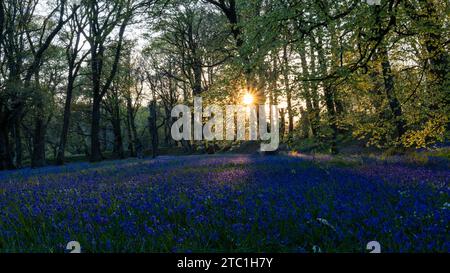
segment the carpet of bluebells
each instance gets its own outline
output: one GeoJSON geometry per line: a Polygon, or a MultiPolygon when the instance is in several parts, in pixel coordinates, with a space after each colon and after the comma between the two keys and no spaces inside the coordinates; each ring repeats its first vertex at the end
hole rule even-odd
{"type": "Polygon", "coordinates": [[[339,252],[367,252],[366,246],[369,241],[379,241],[383,252],[450,252],[449,228],[450,212],[449,188],[450,174],[448,167],[433,169],[395,164],[368,164],[360,166],[339,166],[292,156],[227,155],[217,156],[162,157],[157,159],[114,161],[96,164],[84,163],[70,164],[64,167],[49,167],[40,169],[0,172],[0,252],[64,252],[68,241],[80,241],[83,252],[339,252]]]}

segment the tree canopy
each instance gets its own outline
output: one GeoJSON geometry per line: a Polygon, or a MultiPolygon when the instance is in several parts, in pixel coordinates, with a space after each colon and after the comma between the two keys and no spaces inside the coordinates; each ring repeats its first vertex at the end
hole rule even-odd
{"type": "Polygon", "coordinates": [[[200,95],[206,103],[224,105],[240,102],[245,94],[251,93],[259,104],[280,105],[280,137],[293,150],[308,141],[315,151],[338,153],[340,142],[350,140],[383,149],[402,149],[425,148],[448,140],[450,86],[449,63],[449,2],[436,0],[388,0],[374,1],[352,0],[152,0],[76,1],[4,0],[0,5],[0,170],[27,166],[40,167],[49,163],[62,164],[68,160],[87,158],[94,162],[107,158],[142,157],[147,152],[169,152],[179,148],[185,152],[224,151],[237,144],[225,141],[210,143],[174,141],[169,134],[173,121],[171,110],[177,104],[193,105],[193,98],[200,95]]]}

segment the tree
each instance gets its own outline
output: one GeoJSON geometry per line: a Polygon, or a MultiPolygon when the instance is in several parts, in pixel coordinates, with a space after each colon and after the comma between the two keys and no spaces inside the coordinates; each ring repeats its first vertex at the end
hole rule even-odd
{"type": "MultiPolygon", "coordinates": [[[[63,0],[57,1],[47,17],[41,19],[42,25],[35,31],[32,22],[37,18],[34,14],[38,1],[21,1],[12,0],[2,3],[2,49],[5,57],[7,69],[5,89],[1,103],[2,128],[7,128],[8,132],[2,134],[0,142],[10,146],[9,137],[9,132],[14,136],[15,148],[15,160],[13,164],[11,148],[7,146],[1,153],[2,168],[22,167],[22,150],[21,123],[24,114],[25,102],[30,97],[32,86],[33,77],[37,75],[42,64],[44,56],[56,36],[68,20],[64,16],[68,1],[63,0]],[[56,23],[52,18],[57,14],[56,23]],[[25,46],[28,41],[28,47],[25,46]]],[[[43,166],[45,159],[45,133],[43,133],[43,120],[36,116],[35,123],[35,136],[33,154],[33,166],[43,166]]],[[[34,96],[37,109],[42,109],[42,104],[39,100],[39,96],[34,96]]]]}
{"type": "Polygon", "coordinates": [[[73,18],[68,23],[68,27],[63,36],[62,39],[65,44],[65,49],[66,59],[68,66],[67,84],[65,101],[64,106],[63,123],[61,132],[56,162],[59,165],[64,164],[67,139],[70,123],[72,102],[73,94],[75,86],[75,82],[79,74],[82,64],[87,56],[88,52],[83,53],[82,49],[85,43],[81,41],[82,31],[86,26],[84,22],[86,16],[80,13],[75,13],[73,18]]]}
{"type": "Polygon", "coordinates": [[[99,135],[100,131],[100,111],[102,100],[109,89],[117,72],[121,54],[125,30],[132,18],[134,8],[135,10],[134,1],[128,0],[124,1],[116,1],[112,2],[106,1],[88,1],[83,7],[84,12],[86,13],[89,30],[89,32],[83,31],[84,36],[90,45],[90,59],[92,82],[92,94],[91,137],[91,149],[90,160],[94,162],[102,160],[99,135]],[[118,38],[114,55],[114,59],[109,72],[104,71],[104,64],[106,45],[109,37],[118,24],[119,28],[118,38]]]}

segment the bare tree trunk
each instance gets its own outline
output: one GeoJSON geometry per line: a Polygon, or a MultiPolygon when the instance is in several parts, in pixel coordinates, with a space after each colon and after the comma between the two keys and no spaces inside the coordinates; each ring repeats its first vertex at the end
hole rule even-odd
{"type": "Polygon", "coordinates": [[[150,102],[149,109],[150,113],[149,120],[149,124],[150,132],[152,140],[152,157],[155,158],[158,156],[158,142],[159,142],[158,138],[157,123],[156,125],[157,120],[156,107],[156,101],[154,100],[150,102]]]}
{"type": "Polygon", "coordinates": [[[386,47],[382,46],[380,52],[379,50],[379,55],[381,59],[382,71],[384,79],[385,91],[393,117],[393,120],[397,130],[398,138],[402,137],[405,132],[405,123],[403,118],[401,106],[399,101],[395,93],[395,85],[388,54],[386,47]]]}
{"type": "Polygon", "coordinates": [[[306,106],[306,112],[303,109],[302,117],[306,114],[308,120],[307,124],[311,126],[311,130],[314,137],[317,135],[316,127],[312,126],[314,117],[314,107],[313,107],[311,91],[312,83],[309,79],[310,75],[307,61],[306,56],[306,48],[304,43],[302,41],[299,51],[300,58],[302,70],[302,74],[304,79],[303,83],[304,95],[306,106]]]}
{"type": "Polygon", "coordinates": [[[68,82],[66,90],[66,95],[64,107],[63,122],[63,126],[61,131],[60,140],[57,151],[56,160],[56,165],[63,165],[65,160],[65,153],[68,134],[69,129],[70,125],[71,111],[72,101],[75,82],[77,77],[83,61],[87,55],[83,55],[77,62],[77,58],[81,50],[80,45],[81,36],[81,32],[82,26],[78,26],[74,19],[70,24],[71,32],[69,40],[69,44],[66,49],[66,58],[68,62],[68,75],[67,80],[68,82]]]}
{"type": "Polygon", "coordinates": [[[132,107],[131,98],[128,97],[127,100],[127,123],[128,144],[128,148],[131,157],[135,157],[137,156],[136,151],[136,138],[137,136],[132,128],[134,124],[133,111],[132,107]]]}
{"type": "Polygon", "coordinates": [[[193,97],[197,96],[201,95],[202,91],[202,66],[201,61],[195,59],[193,69],[194,75],[193,97]]]}
{"type": "Polygon", "coordinates": [[[123,142],[121,125],[120,110],[119,99],[115,96],[114,100],[111,113],[111,123],[113,128],[114,140],[114,152],[117,157],[121,159],[125,158],[123,146],[123,142]]]}
{"type": "MultiPolygon", "coordinates": [[[[113,80],[116,75],[119,68],[119,63],[123,45],[124,33],[132,14],[131,13],[130,7],[117,7],[120,8],[127,8],[126,12],[122,13],[117,18],[123,20],[120,25],[118,36],[117,46],[114,53],[114,58],[110,72],[103,85],[102,82],[103,68],[103,61],[105,50],[105,42],[107,35],[111,32],[113,28],[106,28],[98,29],[99,20],[98,15],[98,8],[94,0],[90,4],[90,11],[92,16],[89,23],[92,32],[91,43],[91,65],[93,92],[93,101],[91,119],[91,149],[90,162],[97,162],[102,160],[99,135],[100,133],[101,103],[105,94],[109,90],[113,80]]],[[[114,21],[109,24],[117,24],[121,21],[114,21]]],[[[116,6],[121,4],[115,3],[116,6]]],[[[113,9],[113,12],[118,12],[113,9]]],[[[108,17],[112,15],[111,12],[108,17]]]]}
{"type": "Polygon", "coordinates": [[[292,92],[290,84],[289,75],[290,74],[289,69],[288,50],[288,46],[286,43],[283,48],[283,61],[284,63],[283,68],[284,80],[286,92],[287,103],[288,123],[289,123],[288,128],[288,134],[292,133],[294,129],[294,121],[293,123],[294,117],[292,103],[292,92]]]}
{"type": "Polygon", "coordinates": [[[63,125],[60,138],[60,143],[58,148],[57,157],[56,161],[57,165],[62,165],[64,164],[65,156],[65,151],[70,122],[71,110],[72,99],[73,91],[73,78],[69,76],[68,86],[67,87],[65,103],[64,108],[63,121],[63,125]]]}
{"type": "Polygon", "coordinates": [[[165,106],[165,123],[164,127],[165,135],[165,144],[168,146],[172,144],[171,129],[173,123],[172,122],[171,111],[169,107],[170,106],[165,106]]]}
{"type": "Polygon", "coordinates": [[[99,96],[95,95],[94,94],[94,98],[92,108],[91,132],[91,151],[90,158],[91,162],[97,162],[102,160],[101,149],[100,136],[99,138],[100,130],[100,100],[99,96]]]}
{"type": "Polygon", "coordinates": [[[23,85],[20,78],[19,72],[22,66],[21,61],[18,61],[18,63],[10,63],[10,72],[9,77],[6,88],[9,88],[11,93],[13,94],[12,99],[14,102],[12,107],[12,111],[8,111],[10,116],[8,117],[5,125],[8,131],[8,135],[10,131],[13,139],[13,143],[10,142],[9,145],[14,145],[14,149],[13,147],[8,148],[12,161],[14,168],[22,168],[22,157],[23,151],[22,147],[21,128],[24,108],[22,91],[23,89],[23,85]]]}
{"type": "MultiPolygon", "coordinates": [[[[324,91],[324,95],[325,103],[327,110],[329,124],[331,131],[331,137],[330,141],[331,147],[331,153],[336,154],[338,153],[337,144],[337,136],[338,132],[337,123],[337,115],[336,115],[334,99],[335,90],[332,84],[326,80],[322,80],[322,84],[324,91]]],[[[322,33],[319,33],[318,52],[319,65],[320,67],[322,77],[327,76],[327,66],[325,53],[323,49],[323,40],[322,33]]]]}
{"type": "Polygon", "coordinates": [[[21,126],[21,121],[22,117],[21,116],[17,118],[16,118],[14,122],[14,129],[13,127],[14,132],[15,152],[15,163],[14,163],[16,168],[21,168],[22,166],[23,147],[22,146],[21,126]]]}
{"type": "MultiPolygon", "coordinates": [[[[330,67],[332,73],[336,73],[340,69],[341,65],[341,58],[340,54],[341,50],[338,38],[340,33],[336,26],[336,22],[329,22],[328,27],[330,37],[331,57],[331,61],[330,67]]],[[[330,93],[334,105],[335,117],[335,121],[333,126],[337,127],[336,128],[336,137],[339,132],[342,132],[338,125],[339,118],[343,115],[344,111],[344,106],[342,100],[340,96],[340,92],[335,84],[329,87],[331,88],[330,93]]]]}
{"type": "MultiPolygon", "coordinates": [[[[311,94],[313,107],[313,111],[314,111],[312,120],[311,125],[313,133],[314,136],[317,137],[319,133],[320,119],[320,96],[318,90],[318,82],[316,81],[312,81],[310,82],[311,88],[311,94]]],[[[315,75],[317,74],[316,67],[316,59],[315,40],[311,36],[310,43],[310,75],[315,75]]]]}
{"type": "Polygon", "coordinates": [[[1,130],[0,131],[0,170],[13,169],[13,164],[11,156],[9,137],[9,131],[5,122],[1,122],[0,125],[1,130]]]}
{"type": "Polygon", "coordinates": [[[39,95],[36,104],[36,108],[39,110],[35,117],[35,125],[33,137],[33,152],[31,166],[34,168],[42,167],[46,165],[45,158],[45,145],[46,125],[44,119],[44,114],[42,97],[43,96],[39,95]]]}
{"type": "Polygon", "coordinates": [[[114,140],[114,152],[118,158],[122,159],[125,158],[123,146],[123,140],[121,132],[121,123],[120,119],[117,119],[115,117],[113,123],[112,121],[113,126],[114,140]]]}
{"type": "MultiPolygon", "coordinates": [[[[430,82],[433,82],[433,88],[430,89],[434,92],[429,95],[434,98],[430,106],[431,110],[438,110],[440,100],[445,107],[442,109],[444,112],[448,111],[450,103],[450,75],[449,71],[450,61],[450,56],[448,51],[445,46],[448,41],[442,34],[446,32],[442,30],[442,26],[438,22],[438,14],[436,5],[437,4],[430,0],[420,0],[420,2],[424,11],[424,19],[428,30],[425,34],[425,46],[428,53],[428,61],[430,65],[430,70],[429,74],[430,82]]],[[[450,121],[446,126],[450,129],[450,121]]]]}

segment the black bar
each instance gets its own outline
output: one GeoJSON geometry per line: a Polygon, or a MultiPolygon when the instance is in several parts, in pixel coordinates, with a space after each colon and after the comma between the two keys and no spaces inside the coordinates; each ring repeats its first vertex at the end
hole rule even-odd
{"type": "Polygon", "coordinates": [[[417,268],[425,265],[429,272],[432,266],[444,265],[450,259],[450,254],[244,254],[240,253],[234,254],[228,253],[224,254],[0,254],[0,267],[4,269],[7,263],[14,268],[14,272],[25,267],[35,271],[40,266],[45,265],[44,269],[57,270],[64,272],[68,269],[78,272],[95,272],[93,269],[103,272],[108,269],[121,269],[119,272],[226,272],[304,272],[327,271],[334,272],[338,269],[347,270],[355,270],[359,272],[372,271],[384,272],[392,269],[391,264],[397,264],[404,273],[406,268],[417,268]],[[205,265],[205,260],[210,262],[207,270],[205,265]],[[188,263],[193,260],[193,264],[188,263]],[[195,265],[197,267],[189,267],[195,265]]]}

